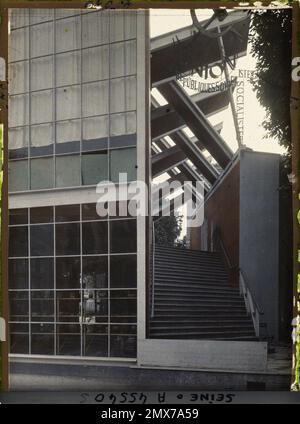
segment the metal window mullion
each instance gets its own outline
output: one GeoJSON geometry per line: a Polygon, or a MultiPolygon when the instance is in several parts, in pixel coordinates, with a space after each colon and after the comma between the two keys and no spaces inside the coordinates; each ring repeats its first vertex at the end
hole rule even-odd
{"type": "Polygon", "coordinates": [[[82,244],[83,246],[82,239],[82,208],[80,204],[80,257],[80,300],[81,304],[80,311],[80,354],[82,357],[84,352],[85,354],[85,348],[84,343],[85,339],[83,335],[84,335],[85,330],[83,320],[83,290],[84,292],[83,285],[83,271],[82,250],[82,244]]]}
{"type": "MultiPolygon", "coordinates": [[[[111,180],[111,172],[110,149],[111,121],[110,114],[111,116],[111,34],[111,12],[109,9],[108,14],[108,50],[108,77],[109,75],[108,84],[108,152],[107,156],[108,166],[108,180],[111,180]]],[[[110,312],[110,304],[111,300],[110,291],[110,207],[108,204],[108,208],[107,233],[107,243],[108,241],[107,252],[108,252],[107,259],[108,272],[107,279],[107,341],[107,357],[111,357],[111,345],[110,312]]]]}
{"type": "Polygon", "coordinates": [[[28,319],[29,329],[29,356],[31,353],[31,261],[30,252],[31,248],[30,243],[30,210],[31,209],[27,208],[28,218],[28,226],[27,224],[28,231],[28,311],[29,315],[28,319]]]}

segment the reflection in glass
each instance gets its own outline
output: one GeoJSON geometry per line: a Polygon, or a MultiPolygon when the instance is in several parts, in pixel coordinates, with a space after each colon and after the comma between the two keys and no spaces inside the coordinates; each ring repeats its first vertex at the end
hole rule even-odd
{"type": "Polygon", "coordinates": [[[30,226],[30,248],[31,256],[53,256],[54,252],[54,227],[50,223],[45,225],[38,225],[30,226]]]}
{"type": "Polygon", "coordinates": [[[102,181],[107,181],[108,177],[108,158],[107,151],[100,151],[94,152],[83,153],[82,158],[82,185],[92,185],[97,184],[102,181]]]}
{"type": "Polygon", "coordinates": [[[28,321],[29,319],[29,292],[27,291],[10,291],[9,297],[10,315],[10,321],[28,321]]]}
{"type": "Polygon", "coordinates": [[[71,291],[57,291],[56,298],[56,304],[57,322],[79,322],[80,313],[81,295],[80,291],[73,290],[71,291]]]}
{"type": "Polygon", "coordinates": [[[114,288],[135,288],[137,283],[137,268],[136,255],[123,255],[117,256],[113,255],[110,259],[110,286],[114,288]]]}
{"type": "Polygon", "coordinates": [[[79,221],[80,219],[80,205],[63,205],[61,206],[56,206],[55,209],[55,218],[56,222],[60,222],[79,221]]]}
{"type": "Polygon", "coordinates": [[[17,209],[10,209],[9,212],[9,225],[13,225],[26,224],[28,223],[28,209],[26,208],[19,208],[17,209]]]}
{"type": "Polygon", "coordinates": [[[9,164],[8,186],[10,192],[21,191],[29,190],[28,189],[28,160],[18,160],[16,161],[10,161],[9,164]]]}
{"type": "Polygon", "coordinates": [[[83,326],[83,356],[102,357],[106,357],[108,354],[108,338],[107,334],[108,330],[107,326],[90,324],[83,326]]]}
{"type": "Polygon", "coordinates": [[[31,291],[31,322],[50,322],[54,321],[54,291],[48,290],[43,290],[39,291],[31,291]]]}
{"type": "Polygon", "coordinates": [[[29,227],[26,226],[22,227],[10,227],[9,232],[9,256],[12,257],[24,257],[28,256],[28,228],[29,227]]]}
{"type": "Polygon", "coordinates": [[[86,222],[82,223],[82,244],[83,254],[102,254],[107,253],[108,246],[107,245],[108,241],[107,226],[107,221],[100,221],[98,222],[86,222]]]}
{"type": "Polygon", "coordinates": [[[9,325],[10,343],[10,351],[17,354],[28,354],[29,352],[29,325],[24,323],[12,323],[9,325]]]}
{"type": "Polygon", "coordinates": [[[62,355],[79,356],[81,353],[81,338],[80,325],[76,324],[66,324],[62,325],[57,325],[57,354],[62,355]]]}
{"type": "Polygon", "coordinates": [[[112,253],[118,253],[137,252],[136,225],[136,219],[131,219],[129,220],[114,220],[110,222],[110,228],[111,250],[112,253]]]}
{"type": "Polygon", "coordinates": [[[12,289],[28,289],[28,259],[9,259],[9,288],[12,289]]]}
{"type": "Polygon", "coordinates": [[[100,288],[106,288],[108,280],[108,258],[104,256],[94,256],[88,257],[82,257],[82,274],[83,272],[82,280],[83,288],[89,289],[100,288]]]}
{"type": "Polygon", "coordinates": [[[54,355],[54,326],[47,324],[41,323],[39,324],[31,324],[31,354],[48,355],[54,355]]]}
{"type": "Polygon", "coordinates": [[[30,208],[30,223],[35,223],[33,224],[40,223],[44,223],[53,222],[53,208],[52,206],[42,207],[30,208]]]}
{"type": "Polygon", "coordinates": [[[56,255],[76,255],[80,253],[80,223],[71,223],[69,224],[56,224],[56,255]]]}
{"type": "Polygon", "coordinates": [[[31,258],[30,263],[31,289],[54,289],[54,263],[53,258],[31,258]]]}
{"type": "Polygon", "coordinates": [[[30,177],[30,187],[32,190],[37,189],[42,189],[53,188],[54,182],[54,164],[53,157],[49,157],[45,158],[41,158],[31,159],[30,164],[31,173],[30,177]]]}
{"type": "Polygon", "coordinates": [[[80,289],[80,257],[58,257],[56,260],[56,289],[80,289]]]}

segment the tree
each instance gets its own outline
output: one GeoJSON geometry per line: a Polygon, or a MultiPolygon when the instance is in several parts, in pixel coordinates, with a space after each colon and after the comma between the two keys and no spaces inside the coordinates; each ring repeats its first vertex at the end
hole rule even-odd
{"type": "Polygon", "coordinates": [[[176,241],[180,234],[182,229],[182,223],[183,215],[178,216],[172,215],[170,216],[164,216],[157,220],[154,225],[155,227],[155,243],[160,245],[171,246],[175,245],[176,241]]]}
{"type": "Polygon", "coordinates": [[[290,157],[291,149],[290,112],[291,71],[292,25],[292,13],[291,9],[256,10],[251,13],[252,17],[250,25],[249,38],[251,45],[251,49],[250,53],[257,59],[257,72],[256,76],[252,81],[255,90],[259,101],[266,111],[266,120],[263,124],[267,136],[277,138],[280,144],[288,149],[288,154],[290,157]]]}

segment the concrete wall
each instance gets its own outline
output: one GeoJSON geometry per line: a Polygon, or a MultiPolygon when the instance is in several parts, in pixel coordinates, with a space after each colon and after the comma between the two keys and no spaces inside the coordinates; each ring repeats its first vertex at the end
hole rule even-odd
{"type": "Polygon", "coordinates": [[[280,155],[245,151],[241,154],[240,165],[240,236],[239,240],[240,248],[240,267],[245,275],[248,283],[254,294],[258,303],[264,311],[264,318],[268,326],[268,333],[278,339],[278,328],[279,300],[278,296],[279,260],[279,163],[280,155]]]}
{"type": "Polygon", "coordinates": [[[265,371],[267,363],[267,342],[262,342],[198,340],[179,340],[150,339],[139,342],[138,366],[150,366],[173,367],[195,369],[205,369],[241,371],[265,371]]]}
{"type": "MultiPolygon", "coordinates": [[[[208,196],[204,206],[205,225],[207,225],[207,231],[204,225],[199,228],[192,228],[190,234],[191,249],[201,249],[203,236],[208,236],[207,244],[210,248],[213,244],[211,239],[214,230],[217,226],[220,231],[221,238],[224,244],[232,266],[238,268],[239,262],[239,162],[236,162],[208,196]]],[[[238,285],[237,273],[232,271],[231,285],[238,285]]]]}

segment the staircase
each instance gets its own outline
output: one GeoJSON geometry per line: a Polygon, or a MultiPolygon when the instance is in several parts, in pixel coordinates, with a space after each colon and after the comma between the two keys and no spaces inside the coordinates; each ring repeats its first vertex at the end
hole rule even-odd
{"type": "Polygon", "coordinates": [[[154,314],[150,321],[150,337],[164,339],[202,339],[225,340],[257,340],[255,334],[251,317],[247,315],[244,301],[239,293],[239,289],[229,286],[228,276],[219,253],[193,250],[174,247],[155,246],[154,276],[154,314]]]}

